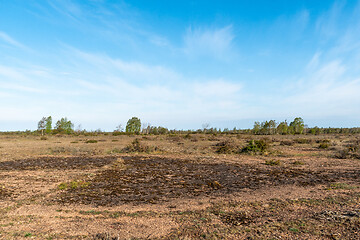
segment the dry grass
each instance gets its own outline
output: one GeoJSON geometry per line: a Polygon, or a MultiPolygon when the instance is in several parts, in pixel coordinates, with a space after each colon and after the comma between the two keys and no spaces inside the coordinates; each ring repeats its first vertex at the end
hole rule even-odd
{"type": "Polygon", "coordinates": [[[336,135],[316,136],[272,136],[266,140],[264,154],[257,150],[264,145],[256,146],[262,141],[262,136],[232,135],[213,135],[192,134],[186,135],[152,136],[101,135],[97,136],[46,136],[46,139],[32,136],[0,136],[0,239],[279,239],[359,239],[360,219],[360,185],[359,136],[336,135]],[[345,151],[341,160],[338,156],[341,150],[345,151]],[[240,149],[255,150],[253,154],[240,149]]]}

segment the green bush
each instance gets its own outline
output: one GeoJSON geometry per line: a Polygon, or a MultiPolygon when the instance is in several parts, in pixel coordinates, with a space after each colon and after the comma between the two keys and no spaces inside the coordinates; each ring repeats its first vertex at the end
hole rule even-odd
{"type": "Polygon", "coordinates": [[[251,154],[260,153],[260,154],[265,152],[268,151],[270,146],[269,145],[267,141],[263,139],[259,140],[253,140],[249,141],[247,146],[246,146],[240,151],[243,153],[247,153],[251,154]]]}
{"type": "Polygon", "coordinates": [[[90,184],[89,182],[83,181],[82,181],[75,180],[70,182],[64,183],[62,183],[58,185],[58,189],[61,190],[73,189],[84,188],[88,187],[90,184]]]}
{"type": "Polygon", "coordinates": [[[124,148],[123,147],[122,152],[126,153],[135,152],[142,152],[149,153],[158,150],[158,148],[157,147],[153,147],[147,146],[141,143],[139,139],[137,137],[136,139],[124,148]]]}
{"type": "Polygon", "coordinates": [[[325,149],[329,148],[329,143],[325,142],[321,143],[320,142],[319,148],[321,149],[325,149]]]}
{"type": "Polygon", "coordinates": [[[294,142],[293,141],[285,140],[283,141],[282,142],[281,140],[280,145],[286,146],[290,146],[294,145],[294,142]]]}
{"type": "Polygon", "coordinates": [[[266,160],[265,163],[265,165],[275,166],[276,165],[280,165],[281,164],[280,160],[266,160]]]}
{"type": "Polygon", "coordinates": [[[228,140],[220,142],[215,145],[216,147],[216,151],[214,152],[221,154],[230,154],[236,152],[238,150],[234,143],[234,142],[228,140]]]}
{"type": "Polygon", "coordinates": [[[299,144],[309,144],[313,141],[310,139],[302,138],[301,138],[294,139],[295,142],[299,144]]]}

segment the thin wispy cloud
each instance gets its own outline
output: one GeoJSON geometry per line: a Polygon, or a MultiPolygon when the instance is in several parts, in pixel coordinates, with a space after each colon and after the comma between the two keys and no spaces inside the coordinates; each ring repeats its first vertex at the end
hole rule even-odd
{"type": "Polygon", "coordinates": [[[22,49],[23,50],[29,50],[29,48],[17,41],[13,38],[4,32],[1,32],[0,30],[0,41],[2,41],[11,46],[22,49]]]}
{"type": "Polygon", "coordinates": [[[42,4],[16,0],[4,3],[15,10],[5,14],[6,7],[0,9],[0,99],[0,111],[7,113],[0,116],[0,131],[2,123],[15,129],[36,128],[36,121],[44,116],[52,115],[55,119],[66,116],[77,124],[81,123],[84,128],[112,130],[120,123],[124,124],[131,116],[137,116],[146,122],[173,128],[196,128],[206,121],[214,127],[234,127],[236,122],[244,120],[288,119],[299,116],[310,119],[328,118],[330,123],[340,127],[342,123],[337,119],[350,119],[352,124],[360,122],[360,81],[360,3],[341,1],[294,4],[286,10],[278,1],[266,12],[253,11],[241,2],[219,7],[211,1],[206,9],[194,6],[194,11],[174,11],[189,7],[186,2],[162,4],[124,1],[115,2],[99,1],[47,1],[42,4]],[[16,119],[24,123],[20,126],[11,123],[16,119]],[[165,9],[170,5],[174,4],[174,8],[165,9]],[[285,9],[281,13],[276,9],[285,9]]]}
{"type": "Polygon", "coordinates": [[[233,33],[233,27],[230,25],[222,28],[208,29],[195,28],[191,27],[188,28],[184,37],[184,52],[188,55],[192,57],[212,57],[221,59],[226,58],[232,53],[232,43],[235,37],[233,33]]]}
{"type": "Polygon", "coordinates": [[[331,8],[320,15],[316,22],[316,29],[322,36],[327,38],[334,37],[338,36],[337,33],[339,27],[343,27],[339,24],[339,20],[343,11],[343,9],[345,5],[345,1],[335,1],[331,8]]]}

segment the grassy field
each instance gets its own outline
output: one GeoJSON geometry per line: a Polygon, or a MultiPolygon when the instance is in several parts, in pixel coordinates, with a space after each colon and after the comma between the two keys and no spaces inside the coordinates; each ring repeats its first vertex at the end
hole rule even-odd
{"type": "Polygon", "coordinates": [[[198,134],[146,136],[116,136],[101,134],[97,136],[14,136],[0,135],[0,239],[238,239],[360,239],[360,135],[320,135],[316,136],[300,135],[277,135],[271,136],[198,134]]]}

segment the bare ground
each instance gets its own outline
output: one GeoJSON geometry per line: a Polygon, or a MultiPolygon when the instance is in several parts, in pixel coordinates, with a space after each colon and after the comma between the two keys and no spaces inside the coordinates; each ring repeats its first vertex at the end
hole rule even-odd
{"type": "Polygon", "coordinates": [[[213,239],[360,239],[360,161],[355,150],[340,160],[338,153],[358,142],[359,136],[274,136],[265,140],[269,142],[270,149],[264,153],[244,154],[216,154],[218,142],[230,140],[235,147],[244,147],[249,140],[257,137],[244,135],[232,136],[193,135],[189,136],[152,136],[140,137],[141,143],[156,150],[146,152],[122,153],[122,149],[131,144],[135,137],[102,135],[91,137],[72,137],[50,136],[44,142],[33,136],[0,136],[0,239],[213,239]],[[329,148],[319,149],[319,142],[329,142],[329,148]],[[93,143],[86,143],[88,139],[98,140],[93,143]]]}

